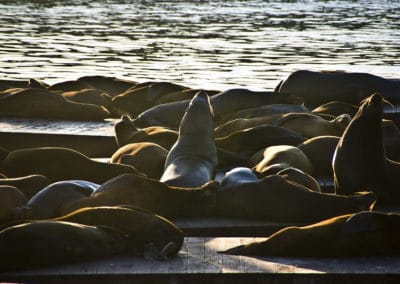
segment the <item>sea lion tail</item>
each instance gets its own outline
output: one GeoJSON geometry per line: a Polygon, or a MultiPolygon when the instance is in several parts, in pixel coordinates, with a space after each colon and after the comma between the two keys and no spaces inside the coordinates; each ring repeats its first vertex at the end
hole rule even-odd
{"type": "Polygon", "coordinates": [[[237,246],[224,251],[216,251],[221,254],[238,255],[246,255],[246,249],[245,245],[239,245],[241,246],[237,246]]]}

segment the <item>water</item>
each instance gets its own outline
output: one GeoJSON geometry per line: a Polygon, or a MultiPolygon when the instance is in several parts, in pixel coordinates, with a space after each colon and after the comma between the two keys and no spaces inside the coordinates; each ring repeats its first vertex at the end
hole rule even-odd
{"type": "Polygon", "coordinates": [[[77,0],[28,1],[2,0],[0,4],[0,78],[39,78],[51,83],[77,78],[84,75],[108,75],[140,81],[155,80],[165,80],[190,86],[222,90],[234,87],[245,87],[255,90],[270,90],[291,72],[299,69],[322,70],[340,70],[368,72],[391,78],[398,78],[400,73],[400,1],[363,0],[357,1],[263,1],[259,0],[235,1],[168,1],[102,0],[91,1],[77,0]]]}

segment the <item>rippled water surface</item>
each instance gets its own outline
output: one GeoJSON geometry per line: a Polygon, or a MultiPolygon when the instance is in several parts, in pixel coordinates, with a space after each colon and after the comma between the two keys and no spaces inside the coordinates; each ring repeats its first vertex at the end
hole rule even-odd
{"type": "Polygon", "coordinates": [[[194,87],[221,89],[243,86],[253,89],[270,89],[291,72],[298,69],[309,69],[313,70],[328,69],[369,72],[387,77],[400,77],[400,1],[369,0],[351,1],[263,1],[259,0],[235,1],[166,1],[100,0],[93,1],[75,0],[10,1],[2,0],[0,4],[0,74],[2,78],[38,78],[50,83],[76,78],[83,75],[110,75],[139,81],[154,80],[166,80],[194,87]]]}

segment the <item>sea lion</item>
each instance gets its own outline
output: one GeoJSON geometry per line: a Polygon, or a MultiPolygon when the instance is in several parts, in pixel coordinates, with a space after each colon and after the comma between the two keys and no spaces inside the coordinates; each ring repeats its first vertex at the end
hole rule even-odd
{"type": "Polygon", "coordinates": [[[149,142],[141,142],[139,143],[131,143],[124,146],[118,149],[112,156],[110,160],[111,163],[118,163],[130,165],[134,167],[139,171],[146,174],[149,177],[156,179],[160,179],[164,171],[164,166],[166,158],[169,151],[157,144],[149,142]]]}
{"type": "Polygon", "coordinates": [[[81,89],[83,90],[74,91],[70,91],[61,93],[62,96],[67,99],[74,102],[88,104],[92,104],[106,108],[111,114],[113,111],[113,109],[111,105],[111,97],[102,91],[95,89],[81,89]]]}
{"type": "Polygon", "coordinates": [[[116,206],[112,207],[106,206],[101,207],[88,207],[77,210],[71,213],[58,218],[52,219],[56,221],[64,221],[77,223],[94,226],[105,226],[114,228],[123,234],[127,239],[127,250],[135,254],[162,260],[176,255],[182,246],[184,237],[183,232],[172,223],[166,219],[151,212],[137,207],[126,207],[116,206]]]}
{"type": "Polygon", "coordinates": [[[400,201],[400,192],[397,179],[400,172],[400,164],[386,158],[383,142],[382,131],[382,95],[375,93],[363,101],[357,112],[343,134],[336,147],[333,159],[333,165],[335,189],[338,194],[350,194],[364,188],[374,191],[378,199],[378,204],[398,204],[400,201]]]}
{"type": "MultiPolygon", "coordinates": [[[[214,121],[217,126],[221,118],[231,113],[238,111],[242,109],[256,107],[269,104],[288,103],[299,103],[299,98],[287,94],[270,92],[255,92],[244,89],[231,89],[212,96],[209,100],[214,111],[214,121]]],[[[159,126],[167,127],[173,129],[177,129],[190,100],[173,102],[155,106],[141,113],[134,121],[138,127],[159,126]]]]}
{"type": "Polygon", "coordinates": [[[115,137],[117,144],[121,147],[127,144],[131,143],[146,142],[150,142],[158,144],[168,150],[169,150],[176,141],[178,137],[178,132],[162,127],[147,127],[143,129],[138,129],[135,124],[133,120],[131,120],[129,116],[124,115],[118,123],[116,123],[114,129],[115,133],[115,137]]]}
{"type": "Polygon", "coordinates": [[[68,180],[66,181],[62,181],[50,184],[32,197],[21,210],[21,214],[20,219],[34,219],[34,220],[55,218],[61,216],[64,208],[74,201],[90,196],[93,191],[97,189],[101,185],[90,182],[81,180],[68,180]]]}
{"type": "Polygon", "coordinates": [[[281,127],[269,125],[261,125],[259,126],[234,132],[230,135],[218,138],[215,138],[215,143],[218,148],[220,148],[249,157],[265,147],[276,145],[297,145],[301,143],[305,140],[302,136],[290,130],[281,127]]]}
{"type": "Polygon", "coordinates": [[[282,222],[314,222],[335,216],[352,213],[364,210],[370,210],[374,206],[375,200],[375,195],[370,192],[365,192],[349,196],[328,194],[315,192],[297,184],[288,182],[285,178],[279,175],[269,175],[256,182],[246,183],[226,187],[222,187],[216,192],[215,199],[215,216],[273,221],[282,222]]]}
{"type": "Polygon", "coordinates": [[[313,166],[308,158],[303,151],[295,146],[287,145],[276,145],[274,146],[270,146],[258,152],[251,157],[250,161],[254,163],[253,170],[261,174],[271,166],[277,164],[281,165],[283,169],[291,167],[299,169],[304,172],[309,174],[313,174],[313,166]]]}
{"type": "Polygon", "coordinates": [[[297,168],[292,167],[288,167],[277,172],[277,175],[281,175],[284,179],[290,183],[294,183],[303,186],[312,191],[319,192],[321,192],[321,188],[318,182],[314,177],[309,174],[308,174],[297,168]]]}
{"type": "Polygon", "coordinates": [[[129,80],[106,76],[85,76],[78,78],[77,82],[82,82],[82,83],[90,85],[91,87],[102,91],[113,97],[117,95],[122,93],[128,89],[137,85],[137,82],[129,80]]]}
{"type": "Polygon", "coordinates": [[[262,125],[270,125],[282,127],[292,131],[296,132],[306,138],[309,138],[324,135],[333,135],[340,136],[352,118],[346,114],[341,115],[331,120],[324,119],[317,115],[309,113],[288,113],[286,114],[281,114],[268,116],[264,117],[244,119],[236,119],[228,122],[220,126],[215,129],[216,136],[220,137],[228,135],[234,131],[255,127],[262,125]]]}
{"type": "Polygon", "coordinates": [[[51,183],[51,181],[46,177],[42,175],[41,175],[33,174],[35,175],[31,175],[13,178],[1,178],[0,181],[0,185],[8,185],[17,187],[18,189],[22,191],[27,198],[31,198],[31,197],[51,183]]]}
{"type": "Polygon", "coordinates": [[[215,192],[219,187],[218,182],[211,182],[201,187],[188,189],[184,188],[172,187],[164,183],[157,180],[141,176],[129,174],[124,174],[109,180],[101,185],[90,197],[79,200],[73,203],[62,212],[65,214],[80,208],[87,207],[124,205],[139,207],[151,211],[157,214],[168,218],[183,217],[191,217],[200,216],[204,217],[210,215],[214,204],[213,199],[215,192]]]}
{"type": "Polygon", "coordinates": [[[12,88],[28,88],[29,84],[29,81],[27,80],[20,80],[4,79],[0,79],[0,90],[4,90],[12,88]]]}
{"type": "Polygon", "coordinates": [[[67,81],[60,82],[50,85],[47,89],[48,91],[63,92],[78,91],[84,89],[92,89],[93,87],[89,84],[83,81],[73,80],[69,80],[67,81]]]}
{"type": "Polygon", "coordinates": [[[73,262],[102,258],[123,253],[126,247],[126,239],[121,233],[107,227],[101,227],[89,226],[67,222],[51,221],[38,221],[10,227],[0,231],[0,271],[4,272],[16,270],[24,270],[42,267],[46,267],[73,262]]]}
{"type": "Polygon", "coordinates": [[[188,88],[181,85],[174,84],[169,82],[155,82],[146,86],[133,88],[126,91],[116,96],[112,100],[112,105],[117,111],[120,115],[126,114],[131,115],[135,117],[147,109],[157,104],[159,99],[165,95],[174,92],[181,91],[188,88]]]}
{"type": "Polygon", "coordinates": [[[341,115],[346,113],[353,117],[358,110],[358,106],[348,103],[341,101],[332,101],[321,105],[316,108],[315,108],[310,112],[317,114],[323,114],[337,116],[341,115]]]}
{"type": "Polygon", "coordinates": [[[360,257],[382,255],[396,255],[400,254],[400,247],[398,241],[400,237],[400,215],[392,213],[366,212],[344,215],[328,219],[308,226],[300,227],[287,227],[271,235],[267,240],[260,242],[254,242],[229,249],[220,253],[237,255],[260,256],[299,257],[360,257]]]}
{"type": "Polygon", "coordinates": [[[332,162],[333,156],[340,137],[334,136],[316,136],[318,137],[311,138],[296,146],[304,152],[313,165],[314,172],[314,176],[318,178],[327,178],[325,177],[333,178],[332,162]]]}
{"type": "MultiPolygon", "coordinates": [[[[190,100],[200,91],[202,91],[202,89],[183,89],[183,90],[166,94],[159,98],[157,103],[159,104],[163,104],[173,102],[188,100],[190,100]]],[[[216,94],[220,93],[220,91],[210,90],[204,90],[210,97],[216,94]]]]}
{"type": "Polygon", "coordinates": [[[58,94],[42,89],[31,88],[27,89],[24,89],[8,95],[0,96],[0,114],[3,116],[24,117],[28,117],[52,119],[85,120],[103,120],[106,118],[110,117],[110,113],[104,108],[90,104],[84,104],[70,101],[58,94]]]}
{"type": "Polygon", "coordinates": [[[400,86],[400,82],[390,80],[374,75],[368,73],[336,72],[316,72],[304,70],[300,70],[292,73],[282,82],[276,87],[275,91],[287,93],[303,98],[306,106],[315,107],[331,101],[341,101],[357,105],[364,99],[374,93],[380,93],[386,99],[393,103],[399,103],[400,86]]]}
{"type": "Polygon", "coordinates": [[[0,222],[3,223],[7,221],[13,220],[17,212],[16,208],[25,205],[27,201],[27,197],[17,188],[13,186],[5,185],[0,185],[0,222]]]}
{"type": "Polygon", "coordinates": [[[221,182],[221,186],[230,186],[235,185],[252,182],[258,181],[258,177],[255,172],[251,169],[246,167],[236,167],[225,173],[225,174],[221,182]]]}
{"type": "Polygon", "coordinates": [[[178,139],[169,152],[166,159],[163,175],[161,176],[160,181],[172,186],[176,186],[190,188],[202,186],[214,178],[217,162],[217,150],[214,141],[213,111],[210,105],[209,97],[206,93],[201,91],[191,101],[180,123],[178,139]]]}
{"type": "Polygon", "coordinates": [[[100,184],[111,178],[124,173],[140,174],[144,175],[131,166],[125,165],[97,162],[78,152],[67,148],[53,147],[42,147],[38,148],[30,148],[11,151],[2,162],[0,171],[11,177],[19,177],[34,174],[44,175],[52,181],[70,180],[73,179],[85,180],[100,184]]]}

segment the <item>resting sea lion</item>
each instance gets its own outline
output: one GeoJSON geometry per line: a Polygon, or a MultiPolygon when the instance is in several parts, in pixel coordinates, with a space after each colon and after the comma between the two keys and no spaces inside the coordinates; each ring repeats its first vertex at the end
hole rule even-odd
{"type": "Polygon", "coordinates": [[[249,168],[243,167],[236,167],[225,173],[225,175],[221,182],[221,186],[230,186],[235,185],[252,182],[258,181],[258,178],[255,172],[249,168]]]}
{"type": "Polygon", "coordinates": [[[378,204],[400,203],[400,190],[398,187],[398,176],[400,173],[400,164],[386,158],[384,149],[382,133],[382,96],[379,94],[374,94],[363,101],[358,111],[346,129],[338,143],[333,158],[333,165],[335,189],[338,194],[350,194],[364,188],[374,191],[377,196],[378,204]]]}
{"type": "Polygon", "coordinates": [[[312,225],[301,227],[287,227],[273,234],[266,240],[262,242],[256,242],[232,248],[220,253],[238,255],[261,256],[296,257],[360,257],[380,255],[396,255],[400,254],[400,246],[398,241],[400,237],[400,214],[389,214],[374,212],[360,212],[360,213],[345,215],[328,219],[312,225]]]}
{"type": "Polygon", "coordinates": [[[102,76],[83,76],[76,81],[86,84],[90,85],[91,87],[102,91],[113,97],[117,95],[122,93],[128,89],[137,85],[137,82],[129,80],[123,79],[119,79],[114,77],[102,76]]]}
{"type": "Polygon", "coordinates": [[[0,185],[8,185],[17,187],[17,188],[23,192],[26,197],[31,198],[31,197],[51,183],[51,181],[46,177],[42,175],[33,174],[35,175],[30,175],[21,177],[11,178],[1,178],[0,181],[0,185]]]}
{"type": "Polygon", "coordinates": [[[289,167],[282,170],[281,170],[276,174],[282,176],[285,180],[291,183],[294,183],[303,186],[312,191],[318,192],[322,192],[320,186],[318,182],[314,177],[309,174],[308,174],[297,168],[289,167]]]}
{"type": "Polygon", "coordinates": [[[151,212],[137,207],[123,207],[119,206],[111,207],[104,206],[102,207],[89,207],[80,209],[61,217],[52,219],[58,221],[64,221],[77,223],[94,226],[105,226],[114,228],[123,234],[127,239],[127,250],[132,253],[147,257],[151,257],[157,259],[165,259],[176,255],[182,246],[184,237],[183,232],[172,223],[166,219],[151,212]]]}
{"type": "Polygon", "coordinates": [[[25,205],[27,201],[27,197],[17,188],[13,186],[5,185],[0,185],[0,222],[2,223],[10,221],[14,219],[18,210],[16,209],[19,207],[25,205]]]}
{"type": "Polygon", "coordinates": [[[97,183],[102,183],[111,178],[124,173],[142,174],[131,166],[125,165],[97,162],[90,159],[84,155],[76,151],[70,149],[57,147],[43,147],[41,148],[31,148],[12,151],[6,156],[1,165],[1,171],[10,177],[19,177],[34,174],[44,175],[52,181],[56,181],[76,179],[91,181],[97,183]]]}
{"type": "Polygon", "coordinates": [[[102,91],[95,89],[81,89],[83,90],[65,92],[61,93],[62,96],[67,99],[74,102],[88,104],[92,104],[96,105],[100,107],[102,106],[107,109],[110,113],[113,111],[111,104],[111,97],[102,91]]]}
{"type": "Polygon", "coordinates": [[[277,86],[276,91],[287,93],[303,98],[306,106],[316,106],[333,101],[340,101],[358,105],[360,101],[376,92],[381,93],[383,97],[393,103],[399,103],[400,83],[396,81],[386,79],[381,77],[366,73],[328,72],[315,72],[304,70],[300,70],[290,74],[287,79],[282,82],[277,86]]]}
{"type": "Polygon", "coordinates": [[[348,103],[340,101],[332,101],[321,105],[316,108],[312,110],[312,113],[329,115],[338,116],[346,113],[353,117],[358,110],[358,106],[348,103]]]}
{"type": "Polygon", "coordinates": [[[197,216],[208,216],[213,206],[213,197],[218,186],[218,182],[211,182],[199,188],[189,189],[175,187],[171,187],[164,183],[157,180],[141,176],[129,174],[124,174],[109,180],[101,185],[90,197],[79,200],[73,203],[62,212],[65,214],[80,208],[87,207],[124,205],[139,207],[151,211],[159,215],[169,218],[182,216],[186,217],[197,216]]]}
{"type": "Polygon", "coordinates": [[[314,222],[335,216],[371,209],[375,202],[375,194],[368,192],[350,196],[327,194],[315,192],[294,183],[290,183],[281,176],[277,175],[270,175],[256,182],[250,183],[245,183],[228,187],[223,187],[217,191],[215,198],[215,215],[222,217],[233,217],[272,221],[285,222],[314,222]]]}
{"type": "Polygon", "coordinates": [[[162,127],[153,126],[155,127],[147,127],[143,129],[138,129],[133,121],[128,116],[124,115],[118,123],[114,126],[116,142],[120,147],[130,143],[146,142],[150,142],[158,144],[168,150],[169,150],[176,141],[178,137],[178,132],[162,127]]]}
{"type": "Polygon", "coordinates": [[[110,256],[124,252],[126,245],[126,241],[124,236],[116,231],[106,227],[96,227],[66,222],[52,221],[38,221],[10,227],[0,231],[0,271],[24,270],[42,267],[54,266],[54,265],[100,258],[110,256]]]}
{"type": "Polygon", "coordinates": [[[149,142],[141,142],[139,143],[131,143],[124,146],[117,150],[112,156],[110,160],[111,163],[118,163],[130,165],[134,167],[139,171],[146,174],[147,176],[155,179],[159,179],[163,175],[165,161],[169,151],[157,144],[149,142]]]}
{"type": "Polygon", "coordinates": [[[217,150],[214,141],[213,111],[210,105],[209,98],[206,93],[201,91],[191,101],[180,124],[178,139],[169,152],[166,159],[164,171],[160,181],[172,186],[176,186],[190,188],[202,186],[214,178],[217,162],[217,150]]]}
{"type": "MultiPolygon", "coordinates": [[[[190,100],[200,91],[203,89],[183,89],[183,90],[166,94],[158,99],[158,104],[162,104],[179,101],[190,100]]],[[[220,91],[210,90],[203,90],[204,91],[210,96],[220,93],[220,91]]]]}

